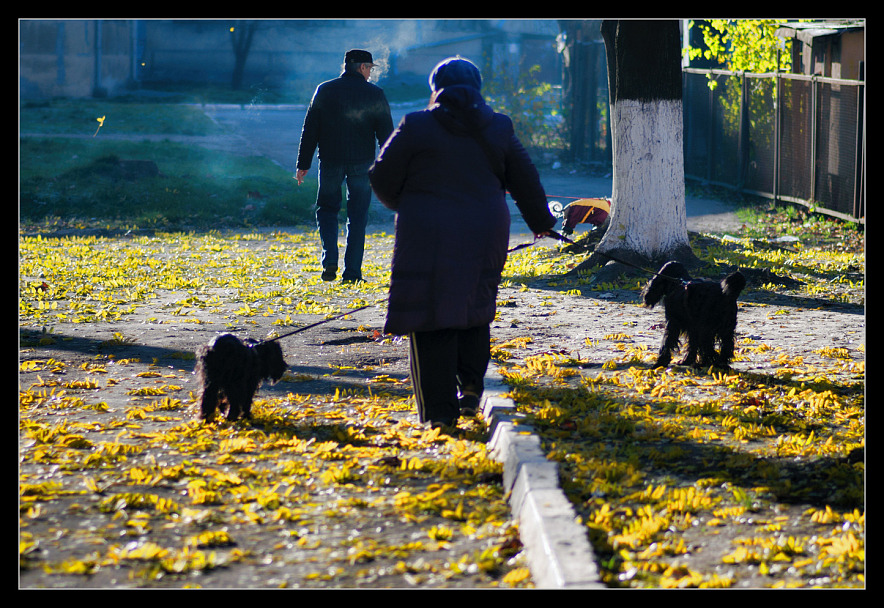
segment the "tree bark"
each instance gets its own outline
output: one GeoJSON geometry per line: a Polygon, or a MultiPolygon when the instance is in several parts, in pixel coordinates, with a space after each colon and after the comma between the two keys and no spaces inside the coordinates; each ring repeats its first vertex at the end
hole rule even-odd
{"type": "Polygon", "coordinates": [[[575,272],[614,261],[601,280],[607,280],[625,270],[616,260],[622,260],[628,266],[657,268],[672,258],[693,266],[697,260],[690,248],[686,224],[683,145],[682,84],[679,26],[675,20],[647,21],[603,21],[601,29],[606,49],[611,110],[613,161],[612,211],[608,228],[592,255],[576,268],[575,272]]]}

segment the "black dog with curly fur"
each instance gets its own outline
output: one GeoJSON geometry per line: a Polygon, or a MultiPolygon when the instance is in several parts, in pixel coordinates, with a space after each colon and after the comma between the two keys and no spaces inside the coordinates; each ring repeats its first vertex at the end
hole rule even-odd
{"type": "Polygon", "coordinates": [[[682,334],[687,338],[687,352],[680,365],[728,367],[734,355],[734,337],[737,320],[737,299],[746,284],[745,277],[738,271],[730,274],[720,282],[707,280],[691,279],[683,265],[677,262],[667,262],[642,290],[641,297],[645,306],[652,308],[662,300],[664,305],[666,322],[663,341],[655,366],[666,366],[671,362],[672,353],[678,350],[682,334]],[[718,353],[714,348],[717,341],[720,345],[718,353]]]}
{"type": "Polygon", "coordinates": [[[209,344],[200,348],[197,353],[196,374],[201,387],[201,404],[200,419],[211,420],[216,410],[226,414],[226,420],[250,417],[252,400],[262,380],[278,381],[288,368],[277,341],[258,342],[250,341],[244,343],[232,334],[222,334],[212,339],[209,344]]]}

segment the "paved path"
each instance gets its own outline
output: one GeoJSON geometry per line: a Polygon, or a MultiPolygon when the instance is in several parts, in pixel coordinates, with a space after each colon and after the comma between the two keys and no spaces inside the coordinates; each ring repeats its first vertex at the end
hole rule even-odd
{"type": "MultiPolygon", "coordinates": [[[[526,434],[523,424],[516,433],[513,421],[517,416],[515,404],[504,396],[507,388],[493,372],[488,376],[482,411],[490,429],[489,445],[493,455],[504,465],[504,489],[509,493],[513,518],[517,521],[535,585],[539,588],[568,589],[591,589],[604,588],[584,527],[577,523],[575,511],[559,486],[557,465],[544,457],[537,435],[526,434]]],[[[205,106],[204,110],[212,119],[232,132],[251,153],[265,156],[294,173],[299,139],[305,108],[297,106],[273,107],[205,106]]],[[[561,170],[541,171],[541,178],[549,198],[564,197],[610,197],[612,192],[612,178],[588,176],[561,170]]],[[[688,228],[694,231],[725,231],[739,229],[740,223],[730,206],[717,201],[690,197],[686,201],[688,228]]],[[[511,239],[515,243],[530,237],[530,233],[513,205],[511,239]]],[[[393,107],[394,125],[408,112],[420,109],[420,104],[393,107]]],[[[383,215],[386,211],[379,203],[374,209],[383,215]]]]}
{"type": "MultiPolygon", "coordinates": [[[[232,132],[241,141],[244,148],[255,154],[266,156],[284,168],[294,173],[300,135],[306,107],[297,105],[275,106],[204,105],[203,109],[209,117],[232,132]]],[[[546,191],[551,197],[611,197],[613,184],[611,176],[597,177],[560,170],[543,170],[541,176],[546,191]]],[[[687,197],[686,202],[688,230],[723,232],[739,228],[741,223],[737,218],[731,205],[707,198],[687,197]]],[[[421,103],[398,104],[392,107],[393,123],[398,124],[404,114],[422,109],[421,103]]],[[[515,212],[513,230],[515,234],[528,232],[515,212]]],[[[315,177],[316,163],[310,171],[315,177]]]]}

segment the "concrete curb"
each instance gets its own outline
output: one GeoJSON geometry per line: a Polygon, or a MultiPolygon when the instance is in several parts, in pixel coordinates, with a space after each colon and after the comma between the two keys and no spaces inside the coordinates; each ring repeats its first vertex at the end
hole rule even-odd
{"type": "Polygon", "coordinates": [[[584,527],[577,523],[575,511],[558,484],[558,465],[547,460],[541,449],[539,437],[531,432],[530,426],[514,424],[520,417],[512,400],[503,396],[507,389],[498,375],[489,372],[481,406],[483,415],[488,424],[491,437],[488,443],[492,457],[503,464],[503,480],[505,491],[511,495],[509,499],[514,519],[519,523],[521,538],[536,587],[547,589],[605,589],[584,527]]]}

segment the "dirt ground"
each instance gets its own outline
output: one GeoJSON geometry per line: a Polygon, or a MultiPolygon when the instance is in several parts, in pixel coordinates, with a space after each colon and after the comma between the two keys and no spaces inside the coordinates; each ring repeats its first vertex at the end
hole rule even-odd
{"type": "MultiPolygon", "coordinates": [[[[200,324],[177,323],[170,305],[187,295],[172,292],[123,321],[110,323],[69,324],[56,330],[52,344],[41,344],[40,333],[24,332],[19,360],[55,360],[63,363],[66,383],[89,379],[88,367],[103,355],[138,362],[115,383],[102,387],[100,397],[118,417],[133,406],[132,391],[170,382],[180,385],[180,398],[196,389],[192,360],[180,356],[192,352],[218,332],[231,331],[243,337],[262,337],[275,330],[272,317],[257,317],[254,325],[231,327],[224,315],[206,316],[200,324]],[[174,380],[141,377],[138,370],[165,370],[174,380]]],[[[661,338],[662,311],[639,307],[637,290],[597,290],[588,286],[566,290],[553,278],[501,287],[498,318],[491,327],[494,343],[530,336],[532,342],[513,352],[507,366],[520,365],[530,356],[545,353],[566,353],[594,367],[621,355],[614,341],[605,339],[609,334],[630,333],[633,346],[645,345],[655,352],[661,338]]],[[[323,395],[353,389],[357,391],[378,390],[373,381],[381,374],[389,378],[382,390],[410,396],[407,342],[403,339],[380,336],[386,310],[382,301],[364,310],[281,340],[290,373],[287,381],[261,387],[259,398],[284,397],[287,393],[323,395]]],[[[809,300],[757,290],[750,287],[741,298],[737,335],[782,351],[790,357],[803,357],[806,365],[823,364],[818,352],[822,347],[846,348],[854,359],[864,360],[865,318],[862,306],[809,300]]],[[[263,586],[273,579],[271,571],[260,568],[229,568],[203,575],[202,586],[235,588],[263,586]]],[[[20,571],[22,588],[83,585],[81,577],[57,577],[34,568],[20,571]]],[[[734,362],[735,371],[772,374],[769,357],[734,362]]],[[[64,413],[66,423],[95,424],[96,416],[85,408],[64,413]]],[[[102,572],[85,583],[97,587],[126,586],[125,581],[105,580],[102,572]]],[[[19,372],[20,387],[27,388],[39,377],[40,372],[19,372]]],[[[162,432],[163,422],[146,422],[144,432],[162,432]]],[[[388,246],[370,251],[371,256],[389,257],[388,246]]],[[[395,415],[416,424],[414,410],[395,415]]],[[[260,240],[240,241],[257,248],[267,245],[260,240]]],[[[514,234],[512,243],[523,243],[526,235],[514,234]]],[[[359,287],[354,287],[347,299],[360,297],[359,287]]],[[[479,582],[466,580],[458,584],[479,587],[479,582]]],[[[345,576],[329,586],[347,585],[345,576]]],[[[29,464],[28,474],[41,474],[29,464]]],[[[402,534],[391,527],[385,535],[402,534]]],[[[304,324],[320,319],[314,316],[303,320],[304,324]]],[[[534,248],[555,247],[542,242],[534,248]]],[[[367,300],[377,295],[364,293],[367,300]]]]}
{"type": "MultiPolygon", "coordinates": [[[[640,308],[637,291],[597,289],[590,285],[563,287],[556,276],[519,284],[504,285],[499,292],[499,316],[492,326],[492,336],[496,343],[530,335],[531,343],[515,352],[511,364],[543,352],[566,352],[592,364],[601,364],[618,355],[614,343],[603,336],[629,329],[634,344],[657,351],[661,337],[662,310],[640,308]]],[[[195,388],[192,359],[182,358],[180,353],[190,353],[221,331],[259,338],[274,330],[272,317],[256,317],[253,325],[232,327],[221,313],[198,324],[177,323],[168,306],[187,294],[170,293],[120,322],[65,325],[52,341],[42,341],[39,331],[23,331],[19,359],[62,360],[70,381],[88,377],[84,368],[100,354],[111,354],[117,359],[139,360],[144,367],[156,364],[176,375],[183,394],[195,388]]],[[[366,389],[380,371],[391,379],[385,390],[409,395],[407,342],[380,336],[386,307],[375,291],[363,294],[356,285],[346,298],[378,300],[377,305],[282,340],[283,351],[296,383],[286,382],[261,388],[261,397],[281,396],[287,393],[321,394],[349,388],[366,389]]],[[[824,347],[845,348],[857,359],[864,360],[866,326],[864,306],[819,300],[759,290],[752,280],[740,300],[737,338],[748,337],[813,364],[821,359],[816,351],[824,347]]],[[[725,203],[696,199],[689,202],[689,230],[728,234],[739,228],[739,220],[725,203]]],[[[571,172],[547,170],[542,176],[548,192],[586,192],[585,196],[604,196],[604,180],[571,172]]],[[[112,408],[124,408],[134,388],[156,382],[128,374],[127,379],[102,389],[102,398],[112,408]]],[[[733,364],[737,371],[770,373],[769,362],[749,358],[733,364]]],[[[392,233],[392,215],[378,208],[369,231],[392,233]]],[[[35,587],[47,582],[38,568],[21,572],[21,587],[35,587]]],[[[524,225],[514,215],[512,245],[532,240],[524,225]]],[[[380,247],[372,240],[367,256],[389,260],[391,238],[380,247]]],[[[37,375],[33,372],[19,372],[20,387],[28,387],[37,375]]],[[[557,245],[549,240],[534,245],[536,255],[557,245]]],[[[89,413],[77,409],[70,421],[88,422],[89,413]]],[[[267,245],[259,239],[239,242],[258,249],[267,245]]],[[[226,581],[222,585],[237,587],[248,581],[226,581]]],[[[411,411],[402,415],[417,419],[411,411]]]]}
{"type": "MultiPolygon", "coordinates": [[[[548,277],[522,285],[502,286],[498,319],[492,324],[492,335],[496,343],[530,335],[532,343],[518,352],[521,358],[554,349],[580,354],[580,358],[604,362],[614,353],[604,351],[604,336],[630,326],[635,345],[645,345],[655,352],[661,337],[662,310],[639,307],[637,290],[598,290],[590,286],[581,286],[578,294],[559,287],[559,277],[548,277]]],[[[70,324],[63,329],[65,339],[46,347],[33,345],[20,351],[23,358],[64,358],[72,371],[102,352],[112,352],[117,358],[164,359],[181,352],[192,352],[218,332],[234,331],[257,339],[275,330],[271,317],[256,318],[254,326],[231,328],[220,314],[197,325],[176,323],[167,306],[185,294],[172,292],[123,321],[110,323],[70,324]],[[126,335],[127,342],[115,343],[114,334],[126,335]]],[[[755,290],[751,276],[748,287],[741,297],[737,336],[751,338],[805,359],[810,364],[820,357],[812,352],[823,347],[844,348],[853,353],[865,345],[865,313],[862,305],[835,303],[755,290]]],[[[404,340],[378,340],[375,332],[383,328],[385,309],[383,298],[374,293],[365,296],[378,303],[347,318],[333,321],[282,340],[284,354],[293,374],[318,376],[331,365],[353,368],[335,375],[333,385],[362,387],[379,366],[389,375],[404,381],[408,378],[407,347],[404,340]]],[[[739,219],[722,204],[712,202],[723,207],[711,213],[689,217],[689,228],[725,234],[739,228],[739,219]]],[[[580,190],[582,177],[545,176],[544,183],[570,191],[580,190]]],[[[529,242],[533,239],[515,213],[510,245],[529,242]]],[[[392,216],[376,208],[376,221],[368,231],[392,233],[392,216]]],[[[299,383],[299,392],[325,392],[329,387],[328,379],[299,383]]],[[[389,259],[391,240],[381,247],[368,251],[367,255],[389,259]]],[[[547,238],[533,246],[535,256],[559,245],[547,238]]],[[[750,360],[734,364],[739,371],[758,371],[750,360]]],[[[182,360],[175,363],[189,372],[192,362],[182,360]]],[[[257,248],[265,246],[261,241],[239,241],[257,248]]],[[[118,391],[123,398],[128,387],[118,385],[118,391]]],[[[353,297],[360,297],[358,286],[351,290],[353,297]]],[[[283,388],[264,387],[268,394],[283,388]]],[[[315,322],[319,316],[304,321],[315,322]]]]}

